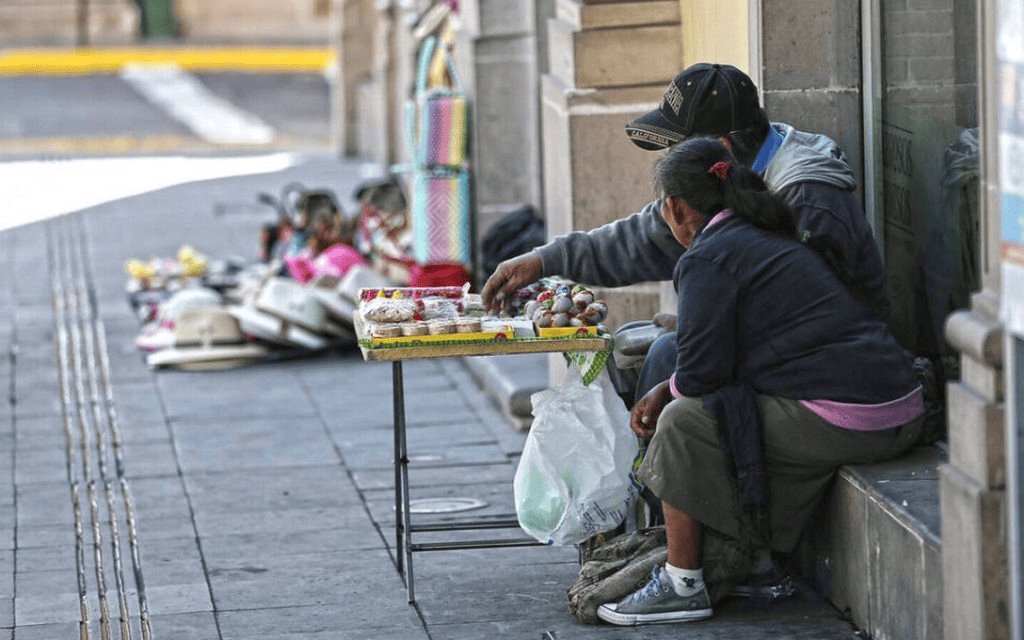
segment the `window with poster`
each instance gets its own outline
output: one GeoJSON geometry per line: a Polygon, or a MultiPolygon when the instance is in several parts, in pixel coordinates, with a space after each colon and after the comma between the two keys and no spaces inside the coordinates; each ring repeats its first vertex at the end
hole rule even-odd
{"type": "Polygon", "coordinates": [[[870,56],[876,83],[873,119],[876,139],[874,157],[876,221],[885,256],[891,327],[903,346],[916,355],[931,358],[942,390],[944,381],[959,378],[959,360],[943,339],[944,319],[955,309],[969,307],[970,295],[980,287],[979,218],[978,0],[875,0],[874,28],[878,34],[870,56]]]}

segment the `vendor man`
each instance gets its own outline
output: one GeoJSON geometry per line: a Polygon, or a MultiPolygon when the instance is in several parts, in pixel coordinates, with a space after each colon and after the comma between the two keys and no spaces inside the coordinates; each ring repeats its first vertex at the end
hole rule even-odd
{"type": "MultiPolygon", "coordinates": [[[[856,180],[838,145],[825,135],[802,132],[784,123],[770,123],[759,102],[756,86],[746,74],[731,65],[700,63],[681,71],[669,85],[659,107],[626,125],[626,135],[643,150],[664,150],[692,137],[718,137],[741,163],[761,175],[771,191],[782,197],[793,211],[803,239],[813,244],[826,244],[839,253],[852,270],[855,284],[878,313],[885,313],[884,274],[879,251],[855,193],[856,180]]],[[[593,285],[613,287],[648,281],[671,280],[674,268],[683,251],[661,216],[661,202],[653,201],[636,213],[587,232],[577,231],[555,238],[548,244],[500,264],[483,288],[483,302],[493,309],[516,290],[544,276],[557,275],[593,285]]],[[[653,344],[641,374],[637,392],[638,398],[671,375],[675,367],[675,338],[670,332],[653,344]]]]}

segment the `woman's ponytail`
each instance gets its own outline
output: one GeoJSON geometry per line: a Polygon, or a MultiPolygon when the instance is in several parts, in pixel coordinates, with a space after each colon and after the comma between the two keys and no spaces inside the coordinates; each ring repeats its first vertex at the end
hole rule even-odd
{"type": "Polygon", "coordinates": [[[727,208],[746,221],[764,230],[793,238],[797,238],[797,229],[792,211],[782,199],[768,191],[761,178],[754,172],[744,167],[732,166],[723,184],[723,208],[727,208]]]}

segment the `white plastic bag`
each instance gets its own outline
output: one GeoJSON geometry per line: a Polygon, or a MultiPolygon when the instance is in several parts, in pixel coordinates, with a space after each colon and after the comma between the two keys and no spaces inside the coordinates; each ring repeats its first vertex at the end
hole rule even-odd
{"type": "Polygon", "coordinates": [[[629,414],[604,371],[590,386],[584,385],[576,366],[571,367],[558,388],[538,392],[531,397],[534,418],[514,480],[515,505],[520,526],[531,536],[544,543],[560,545],[578,544],[598,533],[619,526],[637,496],[628,476],[637,451],[637,442],[628,425],[629,414]]]}

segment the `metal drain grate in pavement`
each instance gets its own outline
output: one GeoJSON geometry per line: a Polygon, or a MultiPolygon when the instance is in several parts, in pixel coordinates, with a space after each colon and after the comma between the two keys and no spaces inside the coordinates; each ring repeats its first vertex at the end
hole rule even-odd
{"type": "Polygon", "coordinates": [[[452,513],[468,511],[486,507],[488,503],[479,499],[471,498],[427,498],[410,500],[409,505],[409,512],[416,514],[429,514],[452,513]]]}

